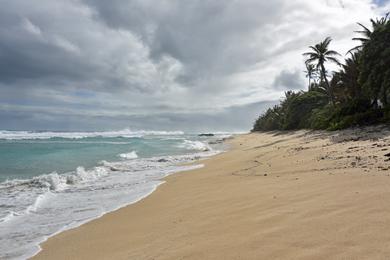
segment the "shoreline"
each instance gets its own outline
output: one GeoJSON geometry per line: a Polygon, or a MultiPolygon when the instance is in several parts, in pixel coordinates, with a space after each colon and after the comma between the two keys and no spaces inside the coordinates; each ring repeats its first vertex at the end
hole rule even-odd
{"type": "MultiPolygon", "coordinates": [[[[113,154],[116,158],[98,161],[93,167],[85,168],[81,166],[70,172],[43,174],[31,178],[17,179],[2,183],[2,198],[7,198],[7,192],[15,192],[9,195],[10,201],[4,200],[3,206],[9,205],[10,210],[1,212],[0,217],[2,238],[0,258],[21,259],[27,259],[37,254],[40,250],[39,245],[51,237],[67,230],[76,228],[107,213],[137,202],[153,192],[167,175],[200,167],[189,164],[196,162],[202,163],[201,160],[224,150],[224,146],[219,140],[227,135],[217,135],[212,138],[200,138],[194,135],[184,135],[179,136],[140,138],[141,143],[151,143],[156,148],[148,150],[147,145],[138,147],[140,154],[138,158],[129,160],[120,158],[120,155],[128,150],[113,145],[115,149],[105,152],[113,154]],[[24,195],[29,199],[23,199],[24,195]]],[[[104,139],[94,140],[98,143],[115,143],[104,139]]],[[[40,141],[31,141],[35,145],[40,146],[40,141]]],[[[118,140],[120,144],[127,146],[122,140],[118,140]]],[[[74,142],[61,140],[65,144],[74,142]]],[[[84,166],[84,160],[77,163],[84,166]]],[[[132,138],[126,142],[134,142],[132,138]]],[[[30,141],[22,141],[23,144],[30,141]]]]}
{"type": "MultiPolygon", "coordinates": [[[[132,205],[138,203],[152,194],[162,185],[167,181],[165,179],[172,175],[180,173],[184,173],[188,171],[192,171],[204,167],[203,163],[202,165],[197,163],[209,157],[205,157],[194,162],[186,163],[182,165],[177,165],[177,167],[187,167],[189,168],[182,169],[169,173],[165,176],[160,179],[158,184],[154,186],[154,187],[150,192],[145,194],[141,197],[135,200],[122,205],[112,210],[105,212],[100,215],[84,221],[78,223],[65,226],[63,228],[52,234],[43,238],[40,242],[38,242],[37,248],[34,253],[30,253],[20,256],[23,258],[32,259],[36,257],[42,250],[41,245],[45,243],[48,240],[64,232],[70,231],[78,228],[88,223],[96,220],[108,214],[112,213],[121,209],[132,205]]],[[[210,157],[215,156],[223,152],[219,153],[210,157]]]]}
{"type": "Polygon", "coordinates": [[[42,249],[41,245],[51,238],[60,234],[64,232],[79,228],[81,226],[98,219],[109,213],[114,212],[121,209],[129,206],[143,200],[145,198],[149,196],[154,192],[155,192],[160,185],[164,184],[164,182],[162,178],[162,182],[157,185],[156,186],[151,192],[142,197],[137,200],[121,206],[111,211],[106,212],[100,215],[90,219],[86,220],[85,222],[77,223],[77,225],[71,225],[63,227],[62,229],[56,232],[49,236],[43,238],[43,239],[38,245],[36,252],[22,256],[20,257],[25,257],[28,259],[32,259],[36,257],[42,250],[42,249]]]}
{"type": "Polygon", "coordinates": [[[29,259],[31,259],[38,255],[42,250],[42,249],[41,245],[51,238],[58,235],[62,233],[73,229],[78,228],[90,222],[100,218],[109,213],[112,212],[119,210],[125,207],[127,207],[138,202],[142,200],[154,192],[158,187],[164,183],[163,181],[162,183],[158,184],[151,192],[147,194],[143,197],[135,201],[117,208],[112,211],[106,212],[101,215],[94,218],[89,219],[84,222],[78,223],[74,226],[72,225],[66,226],[49,236],[43,238],[43,240],[38,244],[38,248],[35,253],[23,255],[20,257],[25,257],[29,259]]]}
{"type": "Polygon", "coordinates": [[[384,150],[390,143],[390,132],[370,133],[367,129],[358,134],[366,136],[354,138],[351,132],[328,133],[303,131],[276,133],[257,133],[237,136],[227,142],[232,145],[228,151],[203,160],[204,167],[186,172],[175,173],[163,179],[164,183],[148,196],[135,203],[109,213],[74,229],[68,230],[50,238],[41,245],[42,249],[33,259],[67,259],[76,257],[85,259],[104,258],[127,259],[197,259],[201,258],[250,259],[323,259],[331,257],[360,257],[374,259],[382,259],[390,256],[390,236],[380,231],[390,227],[390,207],[384,198],[389,195],[390,173],[384,150]]]}
{"type": "Polygon", "coordinates": [[[67,226],[49,236],[45,237],[38,243],[37,248],[34,253],[28,254],[21,257],[25,257],[28,259],[36,259],[43,249],[42,246],[44,244],[50,239],[63,233],[79,228],[84,225],[97,220],[103,217],[108,214],[110,214],[127,207],[131,206],[140,202],[146,198],[152,195],[158,188],[166,183],[168,178],[172,175],[180,174],[184,174],[187,172],[194,171],[204,167],[205,166],[201,162],[229,151],[230,146],[226,142],[235,138],[233,137],[239,134],[235,134],[217,141],[220,143],[224,143],[225,147],[224,150],[218,151],[218,153],[211,155],[207,157],[203,157],[192,162],[189,162],[176,165],[178,167],[190,167],[187,169],[182,169],[168,174],[160,179],[160,183],[155,186],[153,190],[146,194],[142,197],[136,200],[120,206],[113,210],[104,213],[91,219],[86,220],[85,222],[77,223],[77,225],[73,225],[67,226]]]}

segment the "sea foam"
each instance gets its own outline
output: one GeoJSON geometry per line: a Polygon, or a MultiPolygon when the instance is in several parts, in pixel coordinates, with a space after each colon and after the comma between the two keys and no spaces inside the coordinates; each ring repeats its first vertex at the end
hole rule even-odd
{"type": "Polygon", "coordinates": [[[134,151],[133,151],[129,153],[125,153],[119,154],[119,157],[126,159],[134,159],[138,158],[138,156],[136,152],[134,151]]]}
{"type": "Polygon", "coordinates": [[[181,131],[153,131],[139,130],[135,131],[128,129],[122,129],[124,130],[115,131],[93,132],[56,132],[44,131],[40,132],[34,131],[14,131],[0,130],[0,139],[13,140],[23,140],[46,139],[56,138],[77,139],[97,137],[121,137],[128,138],[148,136],[160,136],[181,135],[185,134],[181,131]]]}
{"type": "MultiPolygon", "coordinates": [[[[201,164],[190,166],[177,166],[178,164],[204,158],[218,153],[218,151],[211,151],[172,156],[158,156],[147,158],[135,158],[114,162],[102,161],[99,166],[88,169],[79,166],[74,172],[63,174],[53,173],[39,176],[25,180],[13,180],[0,183],[0,207],[7,208],[0,217],[0,258],[23,259],[30,257],[40,251],[39,244],[51,236],[61,231],[78,226],[111,211],[140,200],[155,190],[162,182],[162,178],[172,173],[202,167],[201,164]]],[[[131,153],[131,157],[135,157],[136,153],[131,153]]]]}
{"type": "Polygon", "coordinates": [[[199,141],[185,140],[184,139],[182,143],[178,145],[179,147],[184,148],[190,150],[207,151],[208,151],[212,150],[210,146],[207,143],[199,141]]]}

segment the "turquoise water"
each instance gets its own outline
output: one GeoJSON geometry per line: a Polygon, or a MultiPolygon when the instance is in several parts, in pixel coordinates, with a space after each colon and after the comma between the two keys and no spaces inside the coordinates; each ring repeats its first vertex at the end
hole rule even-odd
{"type": "Polygon", "coordinates": [[[75,170],[78,166],[82,166],[86,168],[90,168],[97,165],[101,160],[112,161],[120,160],[120,154],[136,151],[137,157],[147,157],[167,155],[175,155],[192,151],[189,147],[180,146],[185,138],[191,139],[192,136],[182,136],[169,139],[163,136],[156,136],[147,138],[133,137],[129,138],[117,137],[112,138],[96,137],[77,139],[54,138],[47,140],[0,140],[0,182],[9,179],[21,179],[30,178],[34,176],[56,172],[60,174],[75,170]]]}
{"type": "Polygon", "coordinates": [[[0,131],[0,259],[25,259],[39,252],[39,244],[49,237],[63,230],[75,227],[109,212],[142,199],[156,189],[162,182],[162,178],[172,173],[202,167],[201,163],[189,166],[180,166],[184,163],[195,161],[218,153],[225,148],[218,140],[227,136],[223,133],[212,137],[200,137],[194,134],[185,134],[181,132],[155,132],[122,130],[107,132],[29,132],[0,131]]]}

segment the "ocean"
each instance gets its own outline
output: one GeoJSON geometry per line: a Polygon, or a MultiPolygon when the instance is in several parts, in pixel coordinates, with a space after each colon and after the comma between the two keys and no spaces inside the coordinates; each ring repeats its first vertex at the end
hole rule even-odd
{"type": "Polygon", "coordinates": [[[153,192],[163,182],[162,178],[175,172],[189,170],[202,167],[201,159],[217,154],[226,149],[220,140],[230,135],[226,133],[218,133],[213,136],[201,136],[181,132],[147,131],[133,131],[126,129],[121,131],[101,132],[56,132],[0,131],[0,259],[25,259],[39,252],[39,244],[55,234],[80,225],[106,213],[136,202],[153,192]],[[196,160],[201,160],[190,167],[181,165],[196,160]]]}

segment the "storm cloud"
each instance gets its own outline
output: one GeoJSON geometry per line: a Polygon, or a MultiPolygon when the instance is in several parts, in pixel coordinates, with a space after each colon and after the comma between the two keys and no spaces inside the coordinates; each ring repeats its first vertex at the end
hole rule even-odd
{"type": "Polygon", "coordinates": [[[302,56],[307,46],[316,43],[328,35],[334,38],[333,47],[343,54],[355,44],[351,41],[357,22],[368,23],[369,19],[383,14],[390,6],[389,1],[353,0],[296,1],[230,0],[191,1],[169,0],[156,1],[148,0],[56,0],[25,1],[21,0],[0,1],[0,125],[0,129],[101,130],[123,128],[203,130],[248,130],[258,114],[281,98],[286,89],[306,89],[302,56]]]}

